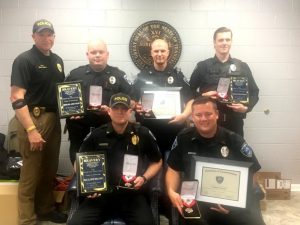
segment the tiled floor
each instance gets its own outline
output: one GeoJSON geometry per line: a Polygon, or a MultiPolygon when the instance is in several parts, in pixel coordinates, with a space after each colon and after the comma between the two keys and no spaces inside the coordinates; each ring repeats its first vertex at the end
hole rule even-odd
{"type": "MultiPolygon", "coordinates": [[[[292,192],[291,196],[291,200],[268,200],[267,203],[267,209],[264,211],[262,211],[263,215],[266,225],[300,225],[300,192],[292,192]]],[[[161,221],[161,225],[166,225],[168,224],[166,219],[162,217],[161,221]]],[[[44,222],[39,224],[40,225],[58,225],[53,223],[48,222],[44,222]]]]}

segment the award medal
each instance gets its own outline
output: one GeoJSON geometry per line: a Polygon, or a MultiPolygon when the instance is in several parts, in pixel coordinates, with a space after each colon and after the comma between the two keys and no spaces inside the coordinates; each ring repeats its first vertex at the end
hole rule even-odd
{"type": "Polygon", "coordinates": [[[229,89],[230,83],[230,78],[221,77],[219,80],[217,88],[217,93],[218,97],[219,97],[224,100],[228,98],[228,94],[227,94],[229,89]]]}
{"type": "Polygon", "coordinates": [[[218,97],[223,98],[221,99],[226,99],[227,97],[227,93],[217,93],[218,97]]]}
{"type": "Polygon", "coordinates": [[[185,207],[186,205],[185,212],[190,213],[194,212],[195,211],[191,208],[196,204],[196,200],[194,199],[183,199],[183,204],[185,207]]]}
{"type": "Polygon", "coordinates": [[[221,151],[221,154],[224,158],[228,157],[229,153],[229,150],[227,146],[223,146],[220,151],[221,151]]]}
{"type": "Polygon", "coordinates": [[[231,64],[230,67],[230,71],[235,72],[236,70],[237,69],[235,64],[231,64]]]}
{"type": "Polygon", "coordinates": [[[124,175],[122,177],[123,182],[124,180],[124,185],[127,187],[131,187],[134,185],[131,183],[134,179],[135,181],[136,176],[132,176],[124,175]]]}
{"type": "Polygon", "coordinates": [[[110,84],[115,84],[116,83],[116,79],[115,76],[110,76],[109,79],[110,84]]]}
{"type": "Polygon", "coordinates": [[[167,80],[168,84],[173,84],[174,82],[174,80],[173,76],[169,76],[167,80]]]}
{"type": "Polygon", "coordinates": [[[139,137],[138,136],[134,134],[131,139],[131,141],[133,145],[137,145],[139,142],[139,137]]]}

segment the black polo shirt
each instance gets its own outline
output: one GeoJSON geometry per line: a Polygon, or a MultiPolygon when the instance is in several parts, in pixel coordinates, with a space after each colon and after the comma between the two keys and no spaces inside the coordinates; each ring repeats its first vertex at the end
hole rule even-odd
{"type": "Polygon", "coordinates": [[[37,49],[35,45],[31,49],[21,54],[14,60],[12,68],[11,82],[11,86],[16,86],[27,90],[26,91],[25,98],[29,106],[42,106],[50,108],[57,108],[56,88],[56,84],[64,81],[64,67],[62,59],[57,55],[51,52],[49,56],[45,55],[37,49]]]}
{"type": "Polygon", "coordinates": [[[96,151],[102,151],[106,153],[107,157],[107,168],[109,184],[113,186],[118,185],[121,179],[123,166],[124,154],[130,154],[139,156],[138,166],[138,170],[137,175],[143,175],[144,171],[147,169],[149,162],[157,162],[161,159],[161,155],[159,151],[158,147],[153,136],[146,127],[131,124],[131,123],[128,124],[124,133],[122,134],[117,134],[112,127],[111,122],[94,130],[84,141],[81,147],[80,152],[96,151]],[[138,136],[138,143],[134,142],[132,138],[134,135],[138,136]],[[143,159],[147,158],[147,160],[143,159]]]}

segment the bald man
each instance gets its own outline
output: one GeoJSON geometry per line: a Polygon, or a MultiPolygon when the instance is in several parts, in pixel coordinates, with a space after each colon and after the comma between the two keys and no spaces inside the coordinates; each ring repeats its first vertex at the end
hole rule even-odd
{"type": "MultiPolygon", "coordinates": [[[[138,74],[133,86],[132,93],[132,98],[137,102],[139,102],[141,95],[141,88],[148,88],[152,89],[164,87],[181,87],[181,96],[182,108],[192,97],[192,93],[186,79],[181,71],[177,69],[172,67],[168,64],[169,52],[169,46],[167,41],[162,39],[155,39],[151,44],[151,56],[153,60],[153,65],[149,68],[142,71],[138,74]]],[[[185,126],[182,119],[183,115],[182,114],[176,115],[172,118],[168,119],[153,119],[149,118],[145,119],[145,116],[138,116],[143,113],[144,115],[143,106],[137,103],[136,106],[137,114],[137,120],[150,129],[156,138],[161,151],[163,153],[170,150],[177,133],[185,126]]]]}
{"type": "Polygon", "coordinates": [[[88,42],[86,55],[89,62],[89,64],[79,67],[71,71],[66,80],[67,82],[72,81],[82,81],[83,93],[86,101],[85,102],[86,114],[82,117],[71,117],[66,120],[67,128],[69,133],[70,145],[69,152],[72,165],[74,162],[78,151],[84,139],[91,129],[98,127],[110,121],[110,117],[107,113],[108,105],[111,95],[121,92],[126,94],[130,93],[131,86],[127,80],[125,72],[115,67],[108,65],[109,53],[106,43],[100,39],[94,39],[88,42]],[[101,104],[95,105],[98,101],[93,101],[93,96],[100,93],[93,90],[102,90],[101,104]]]}
{"type": "MultiPolygon", "coordinates": [[[[181,71],[176,68],[171,67],[168,62],[169,56],[169,46],[167,41],[162,39],[156,39],[151,44],[151,56],[153,60],[153,65],[139,73],[133,85],[132,92],[132,97],[136,102],[135,106],[136,112],[136,118],[142,125],[147,127],[154,135],[161,152],[166,159],[166,157],[178,132],[186,126],[184,122],[185,118],[184,110],[181,114],[176,115],[169,119],[162,119],[148,118],[144,110],[144,106],[140,104],[142,88],[148,88],[153,90],[164,87],[181,87],[181,92],[180,92],[182,108],[184,108],[193,97],[190,87],[181,71]]],[[[161,200],[162,201],[160,205],[163,213],[169,218],[170,212],[170,203],[167,197],[163,196],[161,200]]]]}

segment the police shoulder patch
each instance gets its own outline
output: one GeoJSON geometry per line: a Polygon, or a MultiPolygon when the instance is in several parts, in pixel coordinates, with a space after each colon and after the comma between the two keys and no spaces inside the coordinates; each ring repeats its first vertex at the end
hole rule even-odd
{"type": "Polygon", "coordinates": [[[253,151],[251,147],[246,143],[244,143],[241,148],[241,150],[240,150],[243,155],[247,157],[251,158],[253,154],[253,151]]]}

